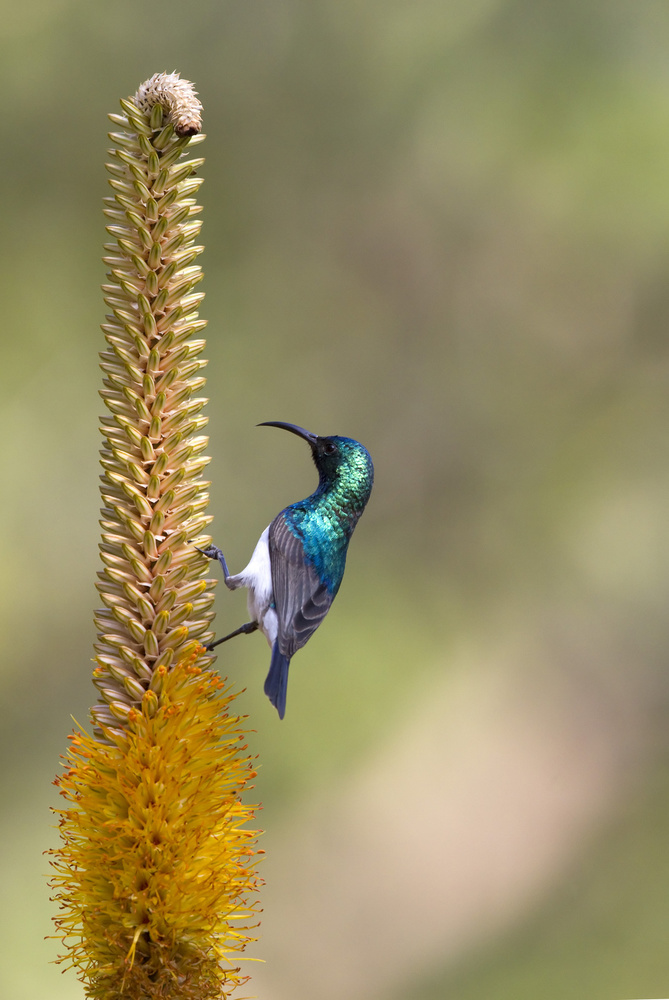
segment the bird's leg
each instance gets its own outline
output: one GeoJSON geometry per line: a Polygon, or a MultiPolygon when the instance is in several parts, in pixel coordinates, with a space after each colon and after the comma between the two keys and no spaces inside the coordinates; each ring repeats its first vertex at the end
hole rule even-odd
{"type": "Polygon", "coordinates": [[[199,552],[208,558],[214,560],[218,559],[222,567],[225,585],[232,590],[237,588],[229,582],[231,578],[224,555],[221,549],[212,544],[205,549],[202,549],[196,546],[195,547],[199,552]]]}
{"type": "MultiPolygon", "coordinates": [[[[198,551],[208,558],[214,560],[218,559],[222,568],[225,582],[229,589],[234,590],[239,586],[239,580],[235,583],[231,583],[231,578],[224,555],[221,549],[212,544],[205,549],[194,546],[198,551]]],[[[234,631],[227,635],[209,644],[205,647],[209,652],[217,646],[240,634],[251,634],[259,628],[257,621],[252,621],[244,624],[234,631]]]]}
{"type": "Polygon", "coordinates": [[[205,647],[207,651],[211,651],[215,647],[240,634],[250,634],[258,629],[258,622],[250,622],[244,624],[234,631],[222,638],[216,640],[205,647]]]}

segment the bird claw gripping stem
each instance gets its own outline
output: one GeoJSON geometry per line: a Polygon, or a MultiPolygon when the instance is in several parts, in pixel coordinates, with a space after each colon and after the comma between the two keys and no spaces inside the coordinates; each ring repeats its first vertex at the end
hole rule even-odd
{"type": "Polygon", "coordinates": [[[203,549],[195,546],[196,550],[209,559],[219,561],[222,567],[226,584],[230,575],[224,555],[221,549],[212,544],[203,549]]]}

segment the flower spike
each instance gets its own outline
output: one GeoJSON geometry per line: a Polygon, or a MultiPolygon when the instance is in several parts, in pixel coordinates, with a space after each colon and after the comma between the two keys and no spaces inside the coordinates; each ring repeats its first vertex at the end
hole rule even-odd
{"type": "Polygon", "coordinates": [[[105,377],[101,394],[111,415],[102,419],[102,560],[105,565],[97,585],[104,607],[95,615],[98,628],[96,683],[102,700],[92,711],[101,735],[114,740],[127,721],[128,707],[137,706],[157,664],[170,666],[193,638],[205,644],[210,638],[214,580],[200,580],[205,563],[189,539],[202,546],[209,540],[202,532],[211,519],[205,512],[208,497],[202,473],[209,459],[201,455],[209,440],[199,433],[207,423],[201,412],[206,400],[196,395],[204,387],[199,356],[206,342],[193,338],[205,326],[196,313],[203,294],[195,291],[203,275],[195,261],[203,248],[194,244],[200,228],[194,195],[202,181],[192,174],[204,161],[186,158],[190,135],[200,128],[201,108],[192,85],[174,74],[156,74],[140,86],[134,99],[121,102],[124,114],[110,116],[120,131],[109,134],[113,142],[110,184],[114,194],[104,202],[113,243],[107,245],[108,283],[102,286],[110,312],[102,329],[110,348],[100,356],[105,377]]]}
{"type": "Polygon", "coordinates": [[[50,852],[55,873],[52,883],[60,910],[54,925],[66,951],[60,960],[75,968],[91,1000],[218,1000],[246,980],[236,963],[257,927],[257,902],[249,901],[261,883],[256,873],[257,831],[248,828],[256,807],[242,804],[242,793],[256,775],[240,719],[229,711],[234,697],[211,667],[215,657],[204,648],[210,642],[214,580],[201,578],[209,562],[196,549],[210,544],[207,484],[202,477],[207,464],[201,351],[200,279],[196,192],[201,181],[194,173],[204,161],[187,157],[188,147],[198,140],[202,110],[192,85],[174,74],[157,74],[140,86],[135,97],[121,102],[122,113],[110,116],[116,128],[109,167],[112,196],[104,200],[111,242],[106,245],[108,276],[103,289],[109,312],[102,327],[108,347],[101,356],[106,417],[101,420],[102,566],[97,585],[103,607],[96,612],[97,635],[94,680],[100,699],[92,709],[93,731],[75,730],[57,785],[65,803],[58,814],[62,847],[50,852]]]}

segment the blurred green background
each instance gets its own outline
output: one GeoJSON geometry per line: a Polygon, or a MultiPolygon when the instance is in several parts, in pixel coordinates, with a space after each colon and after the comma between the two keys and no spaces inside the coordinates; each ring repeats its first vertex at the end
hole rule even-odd
{"type": "MultiPolygon", "coordinates": [[[[78,0],[0,3],[2,127],[2,566],[2,796],[0,870],[0,995],[8,1000],[74,1000],[84,995],[74,976],[55,968],[43,850],[54,844],[52,779],[74,717],[84,724],[94,695],[90,679],[97,558],[99,371],[106,116],[151,73],[175,69],[196,83],[205,109],[204,225],[213,531],[234,572],[244,565],[260,532],[282,506],[309,493],[315,476],[303,444],[255,423],[276,418],[362,439],[376,460],[376,489],[352,545],[345,584],[326,623],[291,668],[287,718],[281,724],[261,692],[269,652],[260,638],[237,639],[217,662],[238,687],[262,766],[255,793],[264,805],[264,918],[250,992],[264,1000],[536,1000],[669,997],[669,626],[669,61],[669,6],[648,0],[131,0],[94,4],[78,0]]],[[[219,634],[246,620],[243,595],[218,594],[219,634]]]]}

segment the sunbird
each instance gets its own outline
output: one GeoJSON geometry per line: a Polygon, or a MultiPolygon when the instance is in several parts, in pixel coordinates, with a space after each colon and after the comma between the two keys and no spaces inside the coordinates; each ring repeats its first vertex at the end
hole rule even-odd
{"type": "Polygon", "coordinates": [[[319,476],[318,486],[310,496],[283,509],[262,533],[248,564],[239,574],[230,575],[222,550],[214,545],[198,550],[211,559],[218,559],[223,571],[225,584],[231,591],[243,586],[248,589],[248,612],[251,620],[208,646],[209,650],[239,634],[249,634],[259,629],[265,636],[272,650],[270,667],[263,689],[282,720],[285,712],[289,663],[296,651],[302,648],[324,619],[341,585],[350,538],[370,496],[374,475],[372,460],[366,448],[356,440],[340,436],[320,436],[291,423],[270,421],[257,425],[279,427],[308,441],[319,476]]]}

